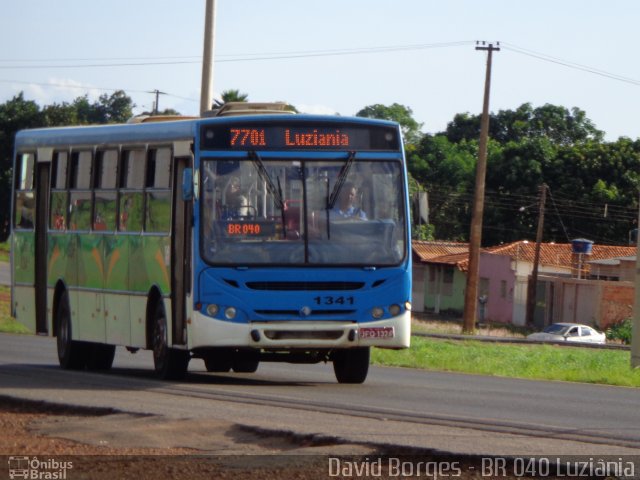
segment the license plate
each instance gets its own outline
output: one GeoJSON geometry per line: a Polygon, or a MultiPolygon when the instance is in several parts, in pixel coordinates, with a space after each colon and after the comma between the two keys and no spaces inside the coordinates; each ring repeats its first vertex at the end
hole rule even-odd
{"type": "Polygon", "coordinates": [[[359,329],[359,337],[363,339],[378,338],[394,338],[394,327],[366,327],[359,329]]]}

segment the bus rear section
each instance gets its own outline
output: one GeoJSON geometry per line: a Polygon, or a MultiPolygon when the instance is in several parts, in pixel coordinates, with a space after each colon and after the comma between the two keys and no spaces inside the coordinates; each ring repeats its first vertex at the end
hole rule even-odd
{"type": "Polygon", "coordinates": [[[362,383],[367,377],[371,347],[408,348],[410,339],[410,264],[405,165],[397,125],[382,122],[290,117],[285,121],[249,122],[241,118],[232,122],[203,124],[197,166],[197,192],[195,206],[194,308],[188,328],[189,347],[194,356],[203,358],[209,371],[255,371],[260,361],[279,361],[295,363],[332,362],[337,380],[342,383],[362,383]]]}

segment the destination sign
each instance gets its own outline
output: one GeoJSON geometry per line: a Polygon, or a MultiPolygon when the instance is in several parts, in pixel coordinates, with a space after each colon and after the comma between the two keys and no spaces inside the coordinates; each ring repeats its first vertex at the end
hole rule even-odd
{"type": "Polygon", "coordinates": [[[201,148],[205,150],[272,150],[276,149],[287,150],[331,149],[354,150],[371,150],[396,151],[400,149],[400,145],[398,131],[392,127],[374,125],[370,126],[343,124],[319,125],[295,125],[233,124],[220,126],[211,125],[202,127],[201,148]]]}
{"type": "Polygon", "coordinates": [[[275,223],[271,221],[222,221],[220,223],[225,236],[232,237],[272,237],[276,232],[275,223]]]}

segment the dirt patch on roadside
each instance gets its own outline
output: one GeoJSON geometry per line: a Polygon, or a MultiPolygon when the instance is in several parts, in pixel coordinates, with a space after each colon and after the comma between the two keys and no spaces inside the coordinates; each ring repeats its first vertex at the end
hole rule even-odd
{"type": "Polygon", "coordinates": [[[184,420],[125,414],[102,409],[83,409],[0,397],[0,456],[7,456],[36,458],[40,461],[72,462],[73,468],[67,472],[66,478],[117,479],[167,478],[210,479],[273,479],[282,478],[303,480],[327,477],[327,455],[364,455],[375,451],[370,447],[355,445],[331,445],[325,440],[310,437],[305,440],[285,435],[270,435],[266,432],[256,431],[226,422],[184,420]]]}
{"type": "MultiPolygon", "coordinates": [[[[423,468],[454,468],[456,479],[481,479],[477,458],[463,455],[454,457],[441,452],[394,451],[384,447],[342,443],[329,437],[303,436],[291,433],[261,430],[217,420],[174,419],[117,412],[107,409],[90,409],[28,401],[0,396],[0,458],[0,472],[9,470],[18,457],[26,460],[27,467],[32,469],[30,461],[45,462],[38,472],[60,475],[37,478],[53,478],[105,480],[120,479],[233,479],[262,479],[313,480],[333,477],[348,478],[399,478],[398,473],[390,474],[389,458],[400,459],[413,473],[407,477],[435,478],[423,468]],[[353,468],[365,468],[360,476],[353,468]],[[60,465],[69,465],[64,472],[60,473],[60,465]],[[376,465],[383,465],[382,470],[376,470],[376,465]]],[[[518,477],[507,475],[499,478],[509,479],[518,477]]]]}

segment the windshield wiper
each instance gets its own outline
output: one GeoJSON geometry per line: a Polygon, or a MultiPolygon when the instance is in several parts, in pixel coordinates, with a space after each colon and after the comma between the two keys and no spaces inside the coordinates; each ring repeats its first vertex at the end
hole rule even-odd
{"type": "Polygon", "coordinates": [[[278,189],[273,182],[263,163],[259,154],[255,151],[250,151],[249,155],[253,162],[255,167],[257,170],[260,177],[266,184],[268,190],[273,196],[276,204],[283,212],[284,208],[284,202],[282,196],[281,189],[278,189]]]}
{"type": "Polygon", "coordinates": [[[282,194],[282,190],[279,177],[277,177],[278,184],[277,188],[273,182],[259,154],[255,151],[250,151],[249,155],[261,179],[265,182],[267,189],[273,196],[276,206],[280,209],[281,215],[282,232],[285,238],[287,233],[286,230],[285,211],[285,207],[282,194]]]}
{"type": "Polygon", "coordinates": [[[350,152],[348,157],[340,172],[333,189],[327,201],[327,210],[333,209],[336,202],[338,198],[343,185],[347,177],[351,167],[355,158],[356,152],[350,152]]]}

